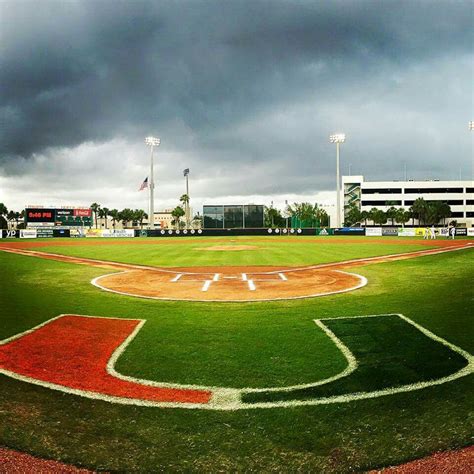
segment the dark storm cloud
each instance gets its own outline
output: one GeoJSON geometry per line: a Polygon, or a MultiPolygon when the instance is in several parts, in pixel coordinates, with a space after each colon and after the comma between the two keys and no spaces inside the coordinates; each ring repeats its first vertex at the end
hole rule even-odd
{"type": "MultiPolygon", "coordinates": [[[[109,2],[105,1],[61,2],[1,2],[0,55],[0,165],[13,174],[20,160],[59,148],[72,148],[89,141],[104,142],[118,137],[141,142],[145,134],[159,132],[170,148],[190,153],[190,159],[217,166],[238,161],[263,168],[270,166],[288,178],[283,186],[312,189],[308,173],[317,173],[320,185],[327,183],[333,168],[326,163],[327,133],[342,126],[353,139],[359,167],[366,168],[379,156],[378,145],[390,148],[395,162],[409,161],[423,170],[424,150],[432,161],[441,160],[449,139],[416,147],[412,120],[437,128],[442,113],[450,122],[456,114],[470,67],[466,57],[472,54],[472,4],[468,2],[408,1],[296,1],[109,2]],[[450,99],[444,108],[428,107],[445,93],[450,99]],[[399,133],[405,133],[406,144],[389,135],[395,123],[399,133]],[[373,138],[373,128],[378,127],[385,139],[373,138]]],[[[462,114],[470,113],[467,104],[462,114]]]]}

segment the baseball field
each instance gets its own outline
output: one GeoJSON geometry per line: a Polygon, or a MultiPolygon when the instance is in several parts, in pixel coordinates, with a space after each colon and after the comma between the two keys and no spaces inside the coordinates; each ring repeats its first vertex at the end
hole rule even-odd
{"type": "Polygon", "coordinates": [[[94,470],[121,471],[268,471],[343,472],[376,469],[472,444],[473,338],[472,312],[474,264],[473,239],[427,241],[420,238],[393,237],[197,237],[168,238],[0,240],[0,446],[94,470]]]}

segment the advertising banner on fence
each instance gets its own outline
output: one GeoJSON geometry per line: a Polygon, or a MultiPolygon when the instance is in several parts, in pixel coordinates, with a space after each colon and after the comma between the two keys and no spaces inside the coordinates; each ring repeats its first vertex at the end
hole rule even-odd
{"type": "Polygon", "coordinates": [[[108,230],[103,230],[101,231],[102,237],[109,238],[125,238],[134,237],[135,233],[134,229],[113,230],[107,229],[108,230]]]}
{"type": "Polygon", "coordinates": [[[85,229],[84,232],[85,232],[85,236],[89,238],[90,236],[91,238],[98,237],[102,237],[102,230],[100,229],[85,229]]]}
{"type": "Polygon", "coordinates": [[[21,233],[17,230],[0,230],[0,234],[2,234],[2,237],[5,238],[19,238],[20,234],[21,233]]]}
{"type": "Polygon", "coordinates": [[[467,235],[471,237],[474,237],[474,228],[468,228],[467,231],[467,235]]]}
{"type": "Polygon", "coordinates": [[[334,235],[365,235],[365,230],[364,228],[354,227],[345,227],[341,228],[335,228],[334,231],[334,235]]]}
{"type": "Polygon", "coordinates": [[[54,234],[53,229],[49,228],[38,228],[36,229],[37,237],[40,238],[50,238],[54,237],[54,234]]]}
{"type": "Polygon", "coordinates": [[[327,228],[322,228],[320,229],[316,229],[315,231],[316,235],[325,236],[329,235],[333,235],[333,229],[327,228]]]}
{"type": "Polygon", "coordinates": [[[70,230],[70,237],[75,238],[79,238],[86,237],[85,232],[84,233],[83,229],[74,229],[74,228],[70,230]]]}
{"type": "Polygon", "coordinates": [[[20,232],[20,238],[36,238],[37,236],[37,230],[35,229],[21,229],[20,232]]]}
{"type": "Polygon", "coordinates": [[[398,228],[393,227],[389,227],[385,228],[385,226],[382,230],[382,235],[385,236],[398,236],[398,228]]]}
{"type": "Polygon", "coordinates": [[[399,228],[398,231],[398,236],[407,237],[412,237],[416,236],[416,229],[414,228],[399,228]]]}
{"type": "Polygon", "coordinates": [[[467,228],[464,228],[460,227],[455,229],[456,230],[455,235],[458,236],[467,236],[467,228]]]}
{"type": "Polygon", "coordinates": [[[416,228],[415,231],[415,235],[418,236],[424,236],[426,232],[426,228],[416,228]]]}
{"type": "Polygon", "coordinates": [[[365,235],[368,236],[382,236],[383,234],[383,232],[381,227],[374,227],[372,228],[366,228],[365,231],[365,235]]]}

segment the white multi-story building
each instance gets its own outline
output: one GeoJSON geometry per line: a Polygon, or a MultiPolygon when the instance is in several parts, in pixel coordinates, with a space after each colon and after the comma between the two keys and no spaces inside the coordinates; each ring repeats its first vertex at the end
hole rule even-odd
{"type": "Polygon", "coordinates": [[[459,181],[420,180],[397,181],[365,181],[363,176],[342,176],[345,212],[353,203],[362,211],[369,211],[374,207],[385,211],[393,206],[399,208],[409,209],[417,198],[422,198],[426,201],[439,201],[448,203],[452,209],[451,218],[457,221],[458,225],[469,227],[474,227],[474,184],[473,180],[459,181]]]}

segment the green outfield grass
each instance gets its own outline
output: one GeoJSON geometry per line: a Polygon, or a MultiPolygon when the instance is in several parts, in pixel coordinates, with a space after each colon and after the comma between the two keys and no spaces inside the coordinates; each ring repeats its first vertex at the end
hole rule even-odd
{"type": "MultiPolygon", "coordinates": [[[[474,251],[466,250],[402,261],[358,267],[354,271],[368,278],[368,286],[350,293],[302,300],[258,303],[196,303],[153,301],[103,292],[90,284],[91,279],[107,272],[101,269],[0,252],[0,340],[25,330],[62,313],[147,319],[145,325],[117,363],[118,372],[149,380],[234,387],[272,387],[314,382],[337,374],[347,365],[342,353],[312,320],[348,316],[401,313],[435,334],[469,352],[474,352],[472,316],[474,251]]],[[[471,444],[473,375],[455,381],[417,391],[342,404],[223,412],[122,406],[61,393],[0,376],[0,445],[95,469],[118,471],[239,471],[254,470],[340,472],[373,468],[398,463],[440,450],[471,444]]],[[[314,244],[298,236],[299,242],[275,242],[279,238],[229,239],[228,245],[257,245],[260,250],[239,252],[206,252],[193,249],[218,244],[212,239],[186,239],[186,243],[154,240],[153,244],[67,247],[54,246],[54,240],[45,250],[92,258],[170,266],[212,265],[299,265],[418,250],[420,245],[375,244],[364,238],[360,243],[345,244],[326,242],[314,244]]],[[[425,380],[456,371],[465,363],[455,354],[390,316],[369,321],[334,319],[326,323],[354,352],[363,370],[355,377],[316,391],[317,397],[425,380]]],[[[248,401],[282,400],[286,395],[263,392],[248,401]]],[[[302,399],[316,394],[300,393],[302,399]]]]}
{"type": "MultiPolygon", "coordinates": [[[[51,242],[45,241],[48,245],[40,250],[66,255],[93,258],[130,263],[160,266],[210,266],[233,265],[303,265],[323,263],[427,249],[432,247],[415,243],[405,244],[398,238],[384,238],[384,244],[375,243],[364,237],[351,238],[351,244],[347,245],[347,237],[311,237],[307,236],[279,237],[213,237],[147,238],[120,240],[120,245],[81,245],[81,240],[74,246],[55,246],[51,242]],[[222,247],[231,246],[250,246],[256,249],[234,251],[211,251],[205,250],[216,246],[222,247]]],[[[93,239],[101,243],[104,239],[93,239]]]]}

